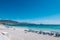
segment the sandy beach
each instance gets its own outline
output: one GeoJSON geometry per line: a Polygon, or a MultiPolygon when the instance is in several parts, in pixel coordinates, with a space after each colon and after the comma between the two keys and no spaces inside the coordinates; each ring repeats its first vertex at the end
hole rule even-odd
{"type": "Polygon", "coordinates": [[[25,33],[27,32],[23,31],[27,29],[21,28],[7,28],[3,26],[5,25],[0,25],[0,36],[2,33],[2,35],[8,38],[8,40],[60,40],[60,37],[56,37],[47,35],[38,34],[30,32],[25,33]],[[7,31],[7,34],[3,34],[5,32],[6,33],[7,31]]]}

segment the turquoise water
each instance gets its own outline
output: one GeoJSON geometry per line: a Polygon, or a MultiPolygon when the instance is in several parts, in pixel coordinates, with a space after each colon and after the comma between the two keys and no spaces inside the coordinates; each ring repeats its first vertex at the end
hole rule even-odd
{"type": "MultiPolygon", "coordinates": [[[[37,30],[43,30],[54,31],[60,31],[60,26],[59,25],[53,26],[55,25],[41,25],[39,26],[14,26],[15,27],[21,28],[25,28],[37,30]]],[[[12,26],[12,27],[13,27],[13,26],[12,26]]]]}
{"type": "Polygon", "coordinates": [[[37,30],[44,30],[55,31],[60,31],[60,26],[16,26],[14,27],[25,28],[37,30]]]}

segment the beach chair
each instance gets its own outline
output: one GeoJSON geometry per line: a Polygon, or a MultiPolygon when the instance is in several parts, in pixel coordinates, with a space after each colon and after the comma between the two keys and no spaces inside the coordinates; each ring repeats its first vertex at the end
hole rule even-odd
{"type": "Polygon", "coordinates": [[[42,34],[42,31],[39,31],[38,34],[42,34]]]}
{"type": "Polygon", "coordinates": [[[60,33],[55,33],[55,36],[53,37],[60,37],[60,33]]]}
{"type": "Polygon", "coordinates": [[[54,34],[54,32],[49,32],[47,33],[49,36],[53,36],[54,34]]]}

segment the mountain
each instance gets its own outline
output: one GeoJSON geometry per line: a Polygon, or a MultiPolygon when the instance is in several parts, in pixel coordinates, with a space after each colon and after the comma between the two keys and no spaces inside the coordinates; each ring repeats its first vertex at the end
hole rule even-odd
{"type": "Polygon", "coordinates": [[[24,22],[19,22],[11,20],[0,20],[0,24],[8,25],[19,26],[60,26],[60,25],[52,24],[37,24],[24,22]]]}
{"type": "Polygon", "coordinates": [[[9,25],[20,26],[32,26],[36,25],[36,24],[24,22],[19,22],[11,20],[0,20],[0,24],[9,25]]]}
{"type": "Polygon", "coordinates": [[[9,20],[0,20],[0,24],[16,24],[20,22],[9,20]]]}

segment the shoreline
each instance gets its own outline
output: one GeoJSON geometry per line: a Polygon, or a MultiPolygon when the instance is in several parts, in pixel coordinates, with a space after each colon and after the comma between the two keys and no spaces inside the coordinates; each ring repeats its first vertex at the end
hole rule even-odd
{"type": "Polygon", "coordinates": [[[29,29],[36,30],[40,31],[38,30],[47,31],[51,31],[60,32],[59,30],[49,29],[43,29],[31,28],[21,27],[17,27],[13,26],[12,28],[23,29],[29,29]]]}
{"type": "MultiPolygon", "coordinates": [[[[30,30],[25,28],[16,28],[16,27],[12,27],[12,28],[5,28],[5,27],[3,28],[3,30],[0,30],[0,33],[4,33],[4,36],[6,36],[9,40],[60,40],[60,37],[53,37],[53,36],[49,36],[49,35],[37,34],[37,33],[33,33],[33,32],[25,32],[24,30],[30,30]],[[6,31],[8,34],[6,34],[6,31]]],[[[0,27],[2,27],[1,24],[0,27]]],[[[4,25],[3,25],[4,26],[4,25]]]]}

